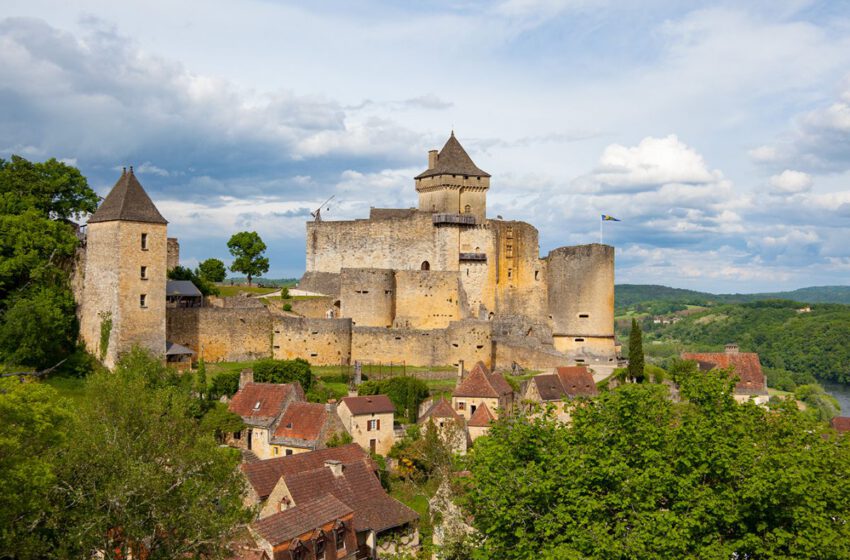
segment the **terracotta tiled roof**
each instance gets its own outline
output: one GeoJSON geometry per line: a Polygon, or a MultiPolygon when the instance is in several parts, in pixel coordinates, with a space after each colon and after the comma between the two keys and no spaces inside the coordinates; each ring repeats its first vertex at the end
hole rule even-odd
{"type": "Polygon", "coordinates": [[[478,362],[473,368],[468,375],[456,388],[452,395],[456,397],[477,397],[498,398],[502,396],[511,394],[513,390],[506,380],[499,374],[490,372],[482,362],[478,362]]]}
{"type": "Polygon", "coordinates": [[[369,396],[346,397],[342,399],[352,414],[357,415],[363,414],[382,413],[395,412],[395,408],[393,404],[386,395],[373,395],[369,396]]]}
{"type": "Polygon", "coordinates": [[[269,459],[251,463],[243,463],[240,467],[253,488],[262,499],[267,498],[282,475],[323,467],[326,460],[336,460],[346,464],[360,461],[374,470],[374,465],[363,449],[356,442],[338,447],[330,448],[269,459]]]}
{"type": "Polygon", "coordinates": [[[416,179],[448,174],[453,175],[462,175],[484,177],[490,177],[490,174],[478,168],[456,138],[453,131],[450,137],[438,155],[436,166],[419,174],[416,179]]]}
{"type": "Polygon", "coordinates": [[[598,394],[598,390],[591,374],[587,367],[583,366],[556,367],[556,373],[561,382],[565,392],[569,397],[586,396],[594,396],[598,394]]]}
{"type": "Polygon", "coordinates": [[[487,406],[483,403],[479,406],[478,406],[468,422],[468,427],[490,427],[491,422],[495,421],[495,418],[487,406]]]}
{"type": "Polygon", "coordinates": [[[453,409],[450,403],[443,399],[440,399],[435,402],[432,405],[419,420],[419,423],[425,423],[430,418],[448,418],[456,420],[462,420],[463,418],[457,413],[453,409]]]}
{"type": "Polygon", "coordinates": [[[372,529],[378,532],[405,524],[418,518],[416,512],[387,495],[374,472],[361,461],[343,465],[342,476],[336,476],[329,467],[323,466],[310,470],[284,475],[284,481],[296,505],[310,501],[316,496],[331,494],[354,510],[354,524],[357,531],[372,529]]]}
{"type": "Polygon", "coordinates": [[[328,417],[328,412],[324,405],[316,403],[292,402],[287,407],[274,432],[273,438],[288,438],[312,441],[317,440],[328,417]]]}
{"type": "Polygon", "coordinates": [[[839,416],[832,418],[831,423],[832,427],[836,430],[840,432],[846,432],[850,431],[850,417],[839,416]]]}
{"type": "Polygon", "coordinates": [[[531,380],[535,385],[538,392],[543,402],[560,401],[565,397],[564,390],[559,377],[555,374],[543,374],[532,377],[531,380]]]}
{"type": "Polygon", "coordinates": [[[714,364],[718,368],[734,368],[734,374],[739,377],[735,392],[749,394],[767,394],[765,377],[762,370],[758,354],[754,353],[724,353],[683,353],[681,359],[714,364]]]}
{"type": "Polygon", "coordinates": [[[248,383],[236,393],[229,404],[228,409],[232,412],[242,417],[245,422],[257,425],[268,425],[283,412],[287,399],[296,389],[295,384],[248,383]]]}
{"type": "Polygon", "coordinates": [[[89,219],[88,223],[106,222],[118,220],[164,224],[168,222],[161,215],[135,176],[131,167],[129,172],[124,171],[110,192],[105,198],[97,210],[89,219]]]}
{"type": "Polygon", "coordinates": [[[296,502],[295,506],[256,521],[252,526],[257,533],[274,547],[318,528],[327,523],[338,520],[354,512],[350,507],[331,494],[323,494],[308,501],[296,502]]]}

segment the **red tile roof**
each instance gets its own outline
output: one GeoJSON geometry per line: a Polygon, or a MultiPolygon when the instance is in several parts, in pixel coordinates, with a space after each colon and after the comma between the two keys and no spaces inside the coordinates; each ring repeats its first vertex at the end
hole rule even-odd
{"type": "Polygon", "coordinates": [[[754,353],[683,353],[681,357],[685,360],[693,360],[699,362],[708,362],[719,368],[734,368],[734,374],[740,378],[736,386],[736,392],[748,394],[765,394],[767,390],[765,377],[763,373],[758,354],[754,353]]]}
{"type": "Polygon", "coordinates": [[[336,460],[346,464],[361,462],[373,470],[375,467],[371,460],[362,448],[356,442],[338,447],[324,449],[264,460],[252,463],[243,463],[240,467],[251,485],[261,499],[265,499],[269,495],[280,478],[287,474],[323,467],[326,460],[336,460]]]}
{"type": "Polygon", "coordinates": [[[273,438],[287,438],[313,441],[318,440],[329,414],[324,405],[316,403],[292,402],[287,407],[275,430],[273,438]]]}
{"type": "Polygon", "coordinates": [[[846,432],[850,431],[850,417],[839,416],[831,419],[831,426],[836,430],[840,432],[846,432]]]}
{"type": "Polygon", "coordinates": [[[432,404],[432,405],[419,420],[419,423],[425,423],[430,418],[446,418],[463,421],[463,417],[454,411],[451,405],[445,400],[441,398],[432,404]]]}
{"type": "Polygon", "coordinates": [[[386,395],[373,395],[371,396],[366,396],[346,397],[342,399],[353,415],[395,412],[395,408],[393,404],[386,395]]]}
{"type": "Polygon", "coordinates": [[[331,494],[354,510],[354,525],[356,531],[372,529],[378,532],[405,524],[419,518],[416,512],[387,495],[374,472],[361,461],[342,465],[342,476],[335,476],[331,469],[323,465],[318,468],[284,475],[284,481],[296,505],[312,500],[316,496],[331,494]]]}
{"type": "Polygon", "coordinates": [[[491,373],[483,363],[479,361],[473,368],[468,375],[456,388],[452,395],[456,397],[469,397],[498,398],[502,396],[511,394],[513,390],[509,383],[499,374],[495,373],[491,373]]]}
{"type": "Polygon", "coordinates": [[[556,367],[556,373],[562,385],[565,392],[569,397],[586,396],[594,396],[598,394],[598,390],[591,374],[587,367],[583,366],[556,367]]]}
{"type": "Polygon", "coordinates": [[[251,527],[264,539],[270,543],[273,547],[319,528],[323,525],[340,519],[353,513],[351,508],[331,494],[323,494],[318,497],[300,502],[296,501],[296,506],[256,521],[251,527]]]}
{"type": "Polygon", "coordinates": [[[229,404],[228,409],[241,417],[247,422],[254,424],[268,424],[282,412],[290,396],[304,395],[299,385],[295,384],[248,383],[235,394],[229,404]]]}
{"type": "Polygon", "coordinates": [[[495,421],[495,418],[486,405],[482,403],[480,406],[478,406],[468,422],[468,427],[490,427],[491,422],[495,421]]]}

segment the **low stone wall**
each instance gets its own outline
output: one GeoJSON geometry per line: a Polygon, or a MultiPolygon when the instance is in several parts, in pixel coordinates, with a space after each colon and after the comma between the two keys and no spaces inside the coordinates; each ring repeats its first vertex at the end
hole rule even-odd
{"type": "Polygon", "coordinates": [[[299,317],[275,317],[273,332],[271,334],[273,355],[275,359],[288,359],[303,358],[315,365],[337,365],[350,363],[352,342],[351,319],[314,319],[299,317]]]}
{"type": "Polygon", "coordinates": [[[226,308],[214,307],[192,308],[167,308],[166,313],[166,340],[189,347],[196,352],[194,359],[202,357],[208,362],[225,361],[247,361],[271,356],[272,315],[265,306],[255,308],[226,308]]]}
{"type": "Polygon", "coordinates": [[[298,284],[298,289],[304,290],[338,298],[340,291],[340,276],[338,273],[322,272],[308,272],[303,275],[298,284]]]}

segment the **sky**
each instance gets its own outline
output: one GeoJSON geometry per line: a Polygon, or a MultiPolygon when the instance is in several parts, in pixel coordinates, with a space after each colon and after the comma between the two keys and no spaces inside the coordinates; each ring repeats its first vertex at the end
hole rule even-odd
{"type": "Polygon", "coordinates": [[[0,0],[0,158],[16,154],[37,162],[53,157],[78,167],[101,196],[107,194],[123,167],[130,164],[180,241],[182,263],[191,266],[210,256],[231,262],[225,242],[237,231],[256,230],[267,243],[271,277],[299,277],[304,271],[305,221],[332,194],[324,219],[366,218],[370,207],[412,207],[418,203],[412,178],[427,167],[427,150],[441,148],[452,129],[478,166],[492,175],[487,216],[528,221],[540,229],[541,256],[559,246],[599,242],[601,213],[622,220],[604,224],[603,241],[616,246],[616,282],[664,285],[723,293],[785,290],[814,285],[847,285],[850,272],[850,3],[789,0],[716,2],[568,0],[370,2],[357,0],[290,3],[271,0],[144,1],[84,0],[0,0]]]}

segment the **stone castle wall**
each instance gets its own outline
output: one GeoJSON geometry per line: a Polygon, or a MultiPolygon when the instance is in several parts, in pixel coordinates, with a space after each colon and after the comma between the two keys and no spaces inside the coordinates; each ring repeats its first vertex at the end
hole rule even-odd
{"type": "Polygon", "coordinates": [[[179,266],[180,262],[179,256],[180,250],[179,242],[177,238],[168,237],[167,240],[167,270],[169,271],[179,266]]]}
{"type": "Polygon", "coordinates": [[[340,274],[340,317],[351,318],[354,325],[363,326],[388,327],[392,325],[395,314],[395,278],[393,270],[383,269],[343,268],[340,274]]]}
{"type": "Polygon", "coordinates": [[[272,353],[273,314],[264,306],[256,308],[229,308],[213,307],[191,308],[167,308],[166,328],[168,340],[186,346],[196,352],[195,358],[204,358],[207,362],[228,361],[244,361],[271,357],[272,353]]]}
{"type": "Polygon", "coordinates": [[[458,273],[454,271],[444,271],[400,270],[395,273],[396,296],[395,301],[396,310],[394,326],[398,328],[423,329],[433,329],[446,328],[451,322],[462,318],[465,309],[461,309],[461,297],[459,289],[458,273]]]}
{"type": "Polygon", "coordinates": [[[273,358],[278,359],[304,358],[314,365],[337,365],[350,363],[352,346],[352,321],[348,319],[313,319],[294,317],[275,317],[272,336],[273,358]]]}

